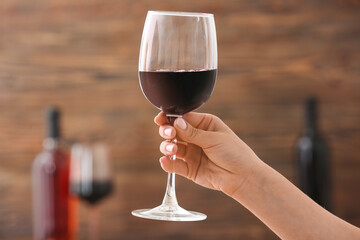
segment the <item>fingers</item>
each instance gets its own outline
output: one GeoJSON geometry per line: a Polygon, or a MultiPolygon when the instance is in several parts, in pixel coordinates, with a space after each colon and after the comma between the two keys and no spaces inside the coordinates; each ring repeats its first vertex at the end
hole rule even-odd
{"type": "Polygon", "coordinates": [[[215,132],[207,131],[199,129],[194,127],[183,119],[184,118],[177,118],[174,123],[174,126],[176,130],[177,135],[186,142],[192,143],[203,148],[207,148],[211,146],[216,145],[218,140],[214,134],[216,134],[215,132]]]}
{"type": "Polygon", "coordinates": [[[186,154],[186,145],[178,143],[177,144],[169,142],[170,141],[163,141],[160,145],[160,150],[163,154],[168,156],[177,154],[176,155],[177,158],[184,159],[186,154]]]}
{"type": "Polygon", "coordinates": [[[221,119],[216,116],[211,114],[204,113],[188,112],[190,113],[186,113],[183,117],[186,121],[196,128],[198,128],[202,130],[210,131],[227,130],[227,126],[226,125],[221,119]]]}
{"type": "Polygon", "coordinates": [[[170,160],[168,157],[164,156],[160,158],[160,164],[164,171],[172,173],[175,173],[182,176],[187,177],[188,175],[188,166],[186,162],[182,160],[177,159],[175,160],[170,160]]]}
{"type": "Polygon", "coordinates": [[[164,112],[160,112],[154,119],[154,121],[157,125],[161,126],[164,125],[169,124],[166,116],[164,112]]]}
{"type": "Polygon", "coordinates": [[[175,138],[176,134],[176,131],[174,127],[167,125],[163,126],[160,126],[159,128],[159,132],[160,136],[164,138],[169,140],[175,138]]]}
{"type": "Polygon", "coordinates": [[[176,153],[178,149],[177,145],[168,141],[163,141],[160,145],[160,151],[165,155],[172,155],[176,154],[176,153]]]}
{"type": "Polygon", "coordinates": [[[174,123],[174,127],[168,125],[168,121],[166,116],[163,111],[156,116],[154,120],[156,124],[160,126],[159,130],[159,134],[164,138],[169,140],[174,138],[177,135],[179,139],[199,146],[205,148],[216,145],[218,140],[215,134],[216,131],[232,132],[227,127],[220,119],[213,115],[200,113],[191,112],[186,114],[182,117],[177,118],[174,123]]]}
{"type": "MultiPolygon", "coordinates": [[[[226,126],[218,117],[211,114],[203,113],[189,112],[184,115],[183,118],[193,126],[200,129],[214,131],[226,128],[226,126]]],[[[164,112],[160,112],[154,119],[155,123],[160,126],[165,125],[169,125],[169,123],[165,113],[164,112]]]]}

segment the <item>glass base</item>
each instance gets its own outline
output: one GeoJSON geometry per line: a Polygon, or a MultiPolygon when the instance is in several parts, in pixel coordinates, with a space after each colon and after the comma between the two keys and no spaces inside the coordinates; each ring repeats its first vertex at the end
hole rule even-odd
{"type": "Polygon", "coordinates": [[[192,211],[188,211],[184,209],[179,206],[173,206],[161,205],[152,209],[141,209],[132,211],[132,215],[143,218],[156,220],[173,221],[199,221],[204,220],[208,217],[204,214],[192,211]]]}

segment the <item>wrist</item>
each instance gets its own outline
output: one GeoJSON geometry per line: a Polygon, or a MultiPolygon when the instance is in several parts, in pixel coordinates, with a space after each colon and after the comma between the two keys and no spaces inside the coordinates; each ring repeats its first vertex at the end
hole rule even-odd
{"type": "Polygon", "coordinates": [[[268,174],[269,166],[259,159],[258,159],[252,168],[248,170],[245,174],[241,174],[241,176],[238,176],[238,179],[242,179],[240,184],[232,193],[228,195],[237,201],[241,203],[256,189],[261,187],[266,180],[268,174]]]}

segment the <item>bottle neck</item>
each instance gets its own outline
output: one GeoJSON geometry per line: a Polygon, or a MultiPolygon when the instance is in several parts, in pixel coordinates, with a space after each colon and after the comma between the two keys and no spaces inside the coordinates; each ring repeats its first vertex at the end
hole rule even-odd
{"type": "Polygon", "coordinates": [[[305,102],[305,129],[304,134],[307,136],[312,136],[314,137],[317,133],[317,108],[316,99],[314,98],[307,98],[305,102]]]}
{"type": "Polygon", "coordinates": [[[47,137],[45,138],[43,143],[44,149],[51,150],[55,149],[59,147],[60,131],[60,111],[55,107],[48,107],[46,111],[46,123],[47,121],[46,127],[47,137]]]}
{"type": "Polygon", "coordinates": [[[311,133],[315,134],[317,131],[318,130],[317,125],[317,120],[314,113],[307,113],[307,115],[305,121],[305,133],[310,133],[311,135],[311,133]]]}
{"type": "Polygon", "coordinates": [[[49,137],[44,139],[43,144],[44,149],[49,150],[53,150],[58,148],[59,146],[59,139],[57,138],[53,138],[49,137]]]}
{"type": "Polygon", "coordinates": [[[311,137],[311,138],[315,138],[318,134],[316,130],[311,128],[305,128],[304,132],[304,136],[311,137]]]}

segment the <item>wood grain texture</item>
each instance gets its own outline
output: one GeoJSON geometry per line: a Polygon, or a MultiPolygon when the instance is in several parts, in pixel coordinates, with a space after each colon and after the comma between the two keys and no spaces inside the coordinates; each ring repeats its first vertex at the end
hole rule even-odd
{"type": "MultiPolygon", "coordinates": [[[[158,165],[160,137],[152,120],[158,111],[142,96],[137,77],[137,63],[141,36],[147,10],[165,10],[214,12],[217,29],[219,57],[219,73],[215,91],[208,103],[199,110],[218,115],[246,142],[251,146],[262,159],[296,184],[296,176],[293,147],[303,125],[303,99],[310,95],[318,97],[320,104],[320,124],[331,148],[333,183],[334,213],[360,227],[360,187],[360,6],[359,1],[300,1],[296,0],[244,1],[233,0],[213,1],[107,0],[56,1],[34,0],[1,0],[0,5],[0,194],[0,239],[31,239],[32,213],[30,171],[33,158],[40,151],[44,134],[42,109],[49,104],[58,105],[63,111],[63,135],[68,141],[105,138],[112,149],[116,190],[112,197],[104,201],[101,214],[101,239],[231,239],[278,239],[272,232],[244,208],[220,193],[205,189],[179,177],[177,183],[178,198],[183,207],[207,213],[208,220],[197,223],[172,223],[138,219],[129,215],[132,209],[155,206],[160,203],[164,191],[166,176],[158,165]]],[[[86,239],[87,225],[87,206],[80,205],[80,239],[86,239]]]]}

